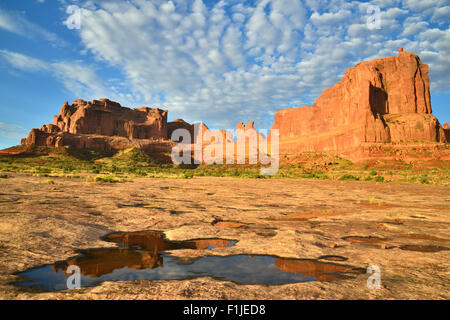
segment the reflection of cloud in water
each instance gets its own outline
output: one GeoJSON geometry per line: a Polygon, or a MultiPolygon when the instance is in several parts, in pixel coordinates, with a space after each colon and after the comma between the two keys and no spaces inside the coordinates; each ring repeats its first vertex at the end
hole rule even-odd
{"type": "Polygon", "coordinates": [[[45,291],[57,291],[67,289],[66,282],[69,275],[65,272],[69,266],[76,265],[80,267],[81,273],[81,286],[94,286],[106,281],[166,280],[175,280],[188,279],[200,276],[210,276],[218,279],[232,281],[241,284],[267,284],[271,285],[313,281],[329,281],[341,279],[343,274],[352,273],[360,273],[364,271],[347,266],[311,260],[277,258],[272,256],[260,255],[207,256],[196,258],[178,258],[159,250],[173,250],[185,248],[207,249],[212,245],[225,246],[233,245],[230,240],[214,239],[208,239],[184,241],[169,241],[158,233],[117,233],[109,236],[107,240],[131,246],[128,248],[114,248],[82,250],[81,255],[53,265],[34,268],[18,274],[26,280],[15,284],[22,286],[33,287],[45,291]],[[148,250],[136,249],[135,245],[148,250]]]}

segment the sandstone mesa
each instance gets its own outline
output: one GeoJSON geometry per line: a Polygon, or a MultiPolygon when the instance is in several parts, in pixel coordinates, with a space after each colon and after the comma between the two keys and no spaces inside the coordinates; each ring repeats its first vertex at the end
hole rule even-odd
{"type": "MultiPolygon", "coordinates": [[[[404,51],[400,48],[397,56],[363,62],[347,70],[342,80],[323,92],[312,105],[281,110],[275,116],[272,129],[279,129],[279,146],[281,155],[296,154],[306,151],[319,151],[356,160],[367,158],[371,151],[384,144],[412,142],[443,143],[450,141],[450,126],[445,122],[442,127],[437,118],[432,115],[430,96],[430,85],[428,65],[422,63],[418,55],[404,51]]],[[[65,101],[58,115],[54,116],[52,123],[44,125],[39,129],[32,129],[27,138],[22,140],[22,145],[87,148],[111,152],[133,147],[137,147],[149,152],[169,152],[178,141],[170,140],[174,131],[181,128],[187,129],[194,138],[194,125],[179,119],[171,122],[167,121],[167,110],[145,107],[130,109],[107,99],[93,100],[89,102],[77,99],[70,105],[65,101]]],[[[253,121],[246,125],[239,123],[235,129],[255,130],[253,121]]],[[[224,130],[218,130],[224,141],[232,142],[231,134],[224,130]]],[[[200,124],[203,134],[214,135],[205,124],[200,124]]]]}

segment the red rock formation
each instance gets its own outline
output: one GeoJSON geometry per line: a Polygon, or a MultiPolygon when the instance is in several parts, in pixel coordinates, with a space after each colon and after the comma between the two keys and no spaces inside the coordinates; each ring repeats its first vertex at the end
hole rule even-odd
{"type": "Polygon", "coordinates": [[[54,147],[74,147],[80,149],[95,149],[107,152],[111,152],[136,147],[144,150],[148,152],[162,152],[166,153],[171,151],[176,142],[165,140],[141,139],[130,139],[123,137],[80,134],[73,134],[65,132],[56,134],[52,134],[36,129],[32,129],[27,138],[22,140],[22,145],[30,145],[54,147]]]}
{"type": "Polygon", "coordinates": [[[22,145],[31,145],[57,147],[62,147],[66,146],[80,148],[96,149],[108,152],[136,147],[152,152],[170,152],[174,143],[167,139],[167,112],[160,109],[153,109],[145,107],[132,109],[126,108],[115,102],[105,99],[89,101],[75,100],[71,106],[66,101],[59,112],[53,119],[53,124],[47,124],[38,129],[32,129],[27,138],[22,140],[22,145]]]}
{"type": "Polygon", "coordinates": [[[449,141],[450,143],[450,123],[445,123],[443,124],[444,132],[448,143],[449,141]]]}
{"type": "Polygon", "coordinates": [[[323,151],[354,158],[356,152],[363,143],[385,143],[407,141],[423,141],[446,142],[445,134],[438,121],[431,113],[428,70],[428,65],[422,63],[417,55],[399,50],[398,56],[359,63],[354,68],[348,69],[342,80],[333,87],[324,91],[311,107],[307,106],[279,111],[275,116],[275,120],[272,129],[278,129],[280,134],[280,154],[296,153],[304,151],[323,151]]]}
{"type": "MultiPolygon", "coordinates": [[[[374,144],[409,142],[443,142],[450,141],[450,129],[447,123],[443,129],[432,114],[429,89],[428,65],[422,63],[416,54],[406,52],[401,49],[397,56],[360,63],[348,70],[342,80],[323,92],[311,107],[307,106],[282,110],[276,114],[272,130],[279,129],[280,141],[279,148],[280,154],[293,154],[305,151],[320,151],[342,156],[354,160],[361,160],[374,144]]],[[[137,147],[147,150],[161,150],[168,153],[177,141],[169,140],[176,129],[183,128],[188,130],[192,138],[190,142],[203,141],[202,148],[212,152],[210,156],[220,149],[213,148],[220,142],[226,142],[223,147],[224,158],[234,158],[236,164],[237,147],[231,134],[224,130],[212,131],[203,123],[191,125],[180,118],[167,124],[167,111],[143,107],[134,109],[126,108],[115,102],[105,99],[89,101],[75,100],[70,106],[66,101],[59,112],[53,119],[53,123],[31,130],[27,138],[22,140],[23,145],[54,146],[72,146],[80,148],[92,148],[108,151],[137,147]]],[[[239,123],[235,129],[242,129],[246,134],[245,159],[258,153],[259,145],[249,148],[248,137],[254,130],[259,138],[267,139],[255,130],[254,123],[239,123]]],[[[199,150],[197,146],[190,145],[191,150],[199,150]]],[[[196,152],[195,159],[202,157],[196,152]]]]}
{"type": "Polygon", "coordinates": [[[194,132],[194,125],[192,125],[186,122],[182,119],[177,119],[173,121],[168,123],[167,130],[168,139],[172,139],[172,135],[175,130],[180,129],[186,129],[190,133],[191,139],[192,140],[191,143],[193,142],[194,132]]]}
{"type": "Polygon", "coordinates": [[[88,102],[79,99],[74,101],[71,106],[66,101],[61,108],[60,113],[53,118],[53,125],[58,127],[61,132],[66,132],[76,134],[96,134],[108,136],[119,136],[126,137],[130,139],[167,139],[167,111],[145,107],[132,109],[123,107],[118,103],[105,99],[95,100],[88,102]]]}

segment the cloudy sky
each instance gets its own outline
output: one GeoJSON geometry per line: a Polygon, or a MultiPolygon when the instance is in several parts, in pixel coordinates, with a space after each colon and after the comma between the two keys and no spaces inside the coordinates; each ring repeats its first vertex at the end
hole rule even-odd
{"type": "Polygon", "coordinates": [[[50,122],[65,100],[71,102],[78,97],[87,100],[107,97],[129,107],[149,106],[169,109],[169,121],[180,117],[190,122],[203,121],[211,128],[234,128],[237,122],[255,120],[257,128],[270,129],[274,113],[283,108],[311,104],[323,90],[340,80],[346,69],[361,61],[395,55],[399,47],[419,54],[423,62],[430,65],[430,70],[433,112],[441,122],[450,122],[450,0],[384,0],[362,1],[318,0],[264,0],[258,1],[166,0],[88,0],[0,0],[0,149],[18,144],[31,128],[50,122]],[[376,13],[375,6],[380,10],[380,29],[373,24],[376,13]]]}

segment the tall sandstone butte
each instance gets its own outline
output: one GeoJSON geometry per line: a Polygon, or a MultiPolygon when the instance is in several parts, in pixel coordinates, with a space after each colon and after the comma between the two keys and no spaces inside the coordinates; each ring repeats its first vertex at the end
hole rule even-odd
{"type": "Polygon", "coordinates": [[[282,110],[276,114],[273,129],[278,129],[280,134],[280,154],[293,154],[305,151],[322,151],[352,158],[357,158],[362,146],[366,144],[414,141],[446,142],[446,135],[438,120],[431,114],[430,93],[430,86],[428,72],[428,65],[422,63],[418,55],[404,51],[400,48],[397,56],[389,57],[361,63],[347,70],[342,80],[323,92],[311,107],[307,106],[282,110]]]}

